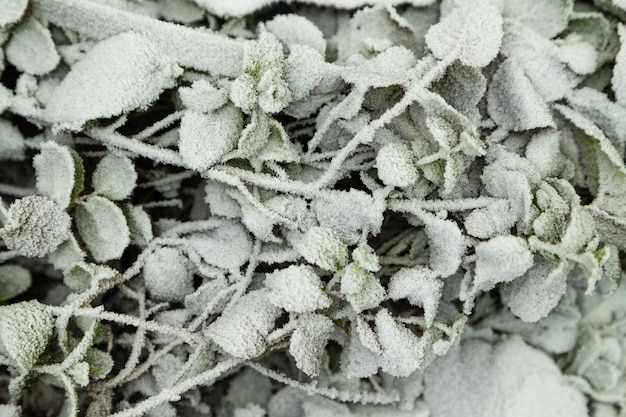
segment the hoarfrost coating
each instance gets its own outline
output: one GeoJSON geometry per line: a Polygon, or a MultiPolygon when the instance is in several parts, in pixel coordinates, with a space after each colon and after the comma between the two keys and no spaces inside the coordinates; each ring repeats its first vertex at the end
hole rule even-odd
{"type": "Polygon", "coordinates": [[[219,1],[215,0],[0,0],[0,415],[13,417],[48,414],[66,417],[205,416],[225,417],[404,416],[573,416],[616,417],[626,415],[626,288],[622,284],[626,244],[626,37],[626,3],[622,0],[406,0],[219,1]]]}

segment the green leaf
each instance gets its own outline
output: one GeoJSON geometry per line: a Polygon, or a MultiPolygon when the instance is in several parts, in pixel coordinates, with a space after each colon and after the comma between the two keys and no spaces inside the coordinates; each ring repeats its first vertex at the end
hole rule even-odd
{"type": "Polygon", "coordinates": [[[337,271],[347,264],[349,256],[346,244],[330,229],[321,227],[315,227],[310,229],[305,233],[296,237],[292,243],[297,251],[309,262],[329,271],[337,271]]]}
{"type": "Polygon", "coordinates": [[[130,242],[130,235],[127,223],[122,210],[112,202],[104,197],[96,196],[92,196],[87,201],[80,204],[77,208],[75,214],[75,219],[77,228],[80,235],[95,260],[99,262],[105,262],[114,259],[119,259],[130,242]]]}
{"type": "Polygon", "coordinates": [[[32,283],[30,271],[18,265],[0,265],[0,302],[4,302],[21,294],[28,290],[32,283]]]}
{"type": "Polygon", "coordinates": [[[76,262],[64,272],[64,283],[73,290],[79,292],[85,291],[97,285],[101,282],[114,278],[118,273],[117,271],[107,266],[80,262],[76,262]]]}
{"type": "Polygon", "coordinates": [[[92,183],[95,192],[112,200],[123,200],[129,197],[136,186],[137,176],[133,163],[129,158],[120,155],[108,154],[99,162],[93,174],[92,183]]]}
{"type": "MultiPolygon", "coordinates": [[[[49,141],[42,145],[40,153],[33,158],[33,167],[35,168],[36,180],[36,185],[39,192],[49,197],[63,208],[68,207],[72,198],[78,171],[82,171],[82,164],[77,166],[74,156],[68,147],[59,145],[55,142],[49,141]]],[[[82,183],[81,186],[76,188],[82,188],[82,183]]]]}
{"type": "Polygon", "coordinates": [[[86,255],[84,251],[80,247],[74,236],[70,234],[69,238],[64,242],[53,252],[49,254],[48,261],[57,269],[63,271],[69,267],[74,263],[83,261],[86,255]]]}
{"type": "Polygon", "coordinates": [[[89,377],[96,379],[101,379],[105,377],[110,373],[114,366],[114,362],[111,355],[98,349],[92,347],[88,349],[84,359],[89,365],[89,377]]]}
{"type": "Polygon", "coordinates": [[[43,353],[54,330],[54,320],[52,314],[48,312],[44,306],[35,300],[0,307],[0,351],[16,362],[23,371],[27,371],[35,365],[43,353]]]}
{"type": "Polygon", "coordinates": [[[126,218],[130,233],[131,243],[141,246],[147,246],[154,237],[152,227],[151,219],[142,206],[135,206],[128,204],[122,208],[126,218]]]}

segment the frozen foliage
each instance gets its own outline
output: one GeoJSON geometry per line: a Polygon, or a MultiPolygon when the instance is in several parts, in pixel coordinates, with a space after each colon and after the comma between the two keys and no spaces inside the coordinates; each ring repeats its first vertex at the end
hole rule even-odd
{"type": "Polygon", "coordinates": [[[52,252],[64,241],[68,238],[71,221],[70,216],[59,206],[47,197],[39,196],[29,196],[17,200],[9,206],[6,222],[0,231],[0,235],[9,249],[17,251],[21,255],[29,257],[42,257],[52,252]]]}
{"type": "Polygon", "coordinates": [[[49,30],[34,18],[30,17],[23,20],[17,28],[13,31],[12,36],[6,47],[6,57],[8,61],[21,71],[35,75],[40,75],[45,74],[51,71],[58,65],[60,58],[57,52],[49,30]],[[38,58],[35,60],[31,59],[34,55],[38,58]]]}
{"type": "Polygon", "coordinates": [[[147,289],[154,298],[167,301],[182,301],[185,297],[193,291],[193,279],[188,270],[187,260],[176,248],[159,248],[150,254],[147,258],[144,267],[143,274],[147,289]]]}
{"type": "Polygon", "coordinates": [[[88,52],[84,58],[73,66],[71,71],[54,91],[46,106],[45,117],[63,128],[78,129],[89,120],[100,118],[106,118],[139,108],[144,108],[154,101],[164,89],[173,87],[175,78],[182,71],[147,38],[133,33],[129,32],[112,37],[100,43],[88,52]]]}
{"type": "Polygon", "coordinates": [[[301,0],[96,0],[0,0],[0,333],[0,415],[77,417],[202,416],[229,417],[571,416],[616,417],[626,414],[626,348],[623,274],[626,245],[626,178],[625,1],[621,0],[301,0]]]}
{"type": "Polygon", "coordinates": [[[560,370],[549,357],[542,352],[530,347],[517,337],[492,344],[477,340],[469,341],[454,349],[446,356],[434,362],[425,373],[425,388],[424,397],[431,410],[432,417],[481,416],[489,415],[508,416],[588,416],[584,397],[581,393],[567,384],[560,370]]]}
{"type": "Polygon", "coordinates": [[[44,352],[53,332],[54,320],[52,315],[38,301],[28,301],[0,307],[0,352],[7,355],[22,371],[27,371],[36,364],[39,358],[44,352]]]}
{"type": "Polygon", "coordinates": [[[331,303],[331,299],[323,292],[323,284],[312,268],[307,266],[291,266],[285,269],[275,271],[266,276],[265,284],[269,291],[269,300],[275,305],[284,309],[289,312],[301,313],[312,312],[315,310],[329,307],[331,303]]]}
{"type": "Polygon", "coordinates": [[[130,242],[130,236],[128,226],[122,210],[114,203],[104,197],[98,196],[92,196],[88,200],[81,204],[76,209],[76,226],[81,237],[94,258],[97,262],[104,262],[113,259],[120,258],[124,250],[130,242]]]}
{"type": "Polygon", "coordinates": [[[112,200],[122,200],[127,198],[132,192],[136,185],[137,177],[132,161],[128,158],[111,154],[104,157],[98,164],[93,174],[92,185],[95,192],[112,200]]]}

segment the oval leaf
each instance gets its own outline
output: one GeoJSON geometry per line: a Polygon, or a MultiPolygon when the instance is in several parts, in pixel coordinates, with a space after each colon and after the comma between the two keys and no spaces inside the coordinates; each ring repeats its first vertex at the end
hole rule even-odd
{"type": "Polygon", "coordinates": [[[137,179],[137,175],[132,161],[128,157],[108,154],[98,164],[94,172],[92,183],[95,192],[112,200],[123,200],[130,196],[135,187],[137,179]]]}
{"type": "Polygon", "coordinates": [[[126,220],[121,209],[108,199],[98,196],[92,196],[88,200],[77,207],[75,216],[76,224],[80,235],[95,260],[99,262],[105,262],[114,259],[119,259],[123,252],[130,242],[130,235],[126,220]]]}
{"type": "Polygon", "coordinates": [[[90,120],[115,116],[139,108],[145,107],[158,98],[163,89],[174,87],[174,81],[181,71],[176,65],[147,38],[131,32],[127,32],[112,37],[99,43],[88,52],[85,57],[73,66],[71,70],[52,94],[44,114],[47,119],[63,128],[80,129],[84,123],[90,120]]]}

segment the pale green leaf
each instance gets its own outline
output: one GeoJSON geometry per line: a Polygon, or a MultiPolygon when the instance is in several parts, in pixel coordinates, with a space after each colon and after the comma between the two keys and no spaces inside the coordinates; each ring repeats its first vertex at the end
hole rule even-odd
{"type": "Polygon", "coordinates": [[[173,87],[175,78],[181,73],[181,69],[148,38],[131,32],[125,32],[111,37],[99,43],[89,51],[83,59],[74,65],[53,93],[44,112],[46,119],[68,129],[79,129],[89,120],[112,117],[139,108],[144,108],[156,99],[164,89],[173,87]]]}
{"type": "Polygon", "coordinates": [[[29,301],[0,307],[0,350],[15,362],[22,370],[26,371],[33,367],[44,352],[54,329],[54,319],[52,315],[43,305],[36,301],[29,301]]]}
{"type": "Polygon", "coordinates": [[[133,163],[129,158],[121,155],[107,154],[98,164],[93,174],[92,183],[95,192],[112,200],[123,200],[129,197],[136,186],[137,176],[133,163]]]}
{"type": "Polygon", "coordinates": [[[18,265],[0,265],[0,303],[7,301],[27,291],[32,284],[32,280],[30,271],[18,265]]]}
{"type": "Polygon", "coordinates": [[[92,196],[86,201],[80,204],[76,209],[75,216],[76,226],[81,237],[95,260],[99,262],[105,262],[114,259],[119,259],[130,242],[130,235],[127,223],[123,213],[119,207],[109,200],[103,197],[97,196],[92,196]]]}
{"type": "Polygon", "coordinates": [[[194,290],[193,283],[193,277],[189,270],[188,261],[176,248],[162,247],[149,254],[146,259],[143,270],[143,274],[146,287],[153,298],[166,301],[181,301],[194,290]]]}
{"type": "MultiPolygon", "coordinates": [[[[82,166],[77,165],[70,149],[51,141],[43,144],[40,153],[33,158],[33,165],[36,175],[36,185],[39,192],[49,197],[63,208],[68,207],[73,196],[73,191],[75,187],[75,181],[80,177],[79,173],[82,173],[82,166]]],[[[78,188],[83,188],[81,183],[78,188]]]]}

